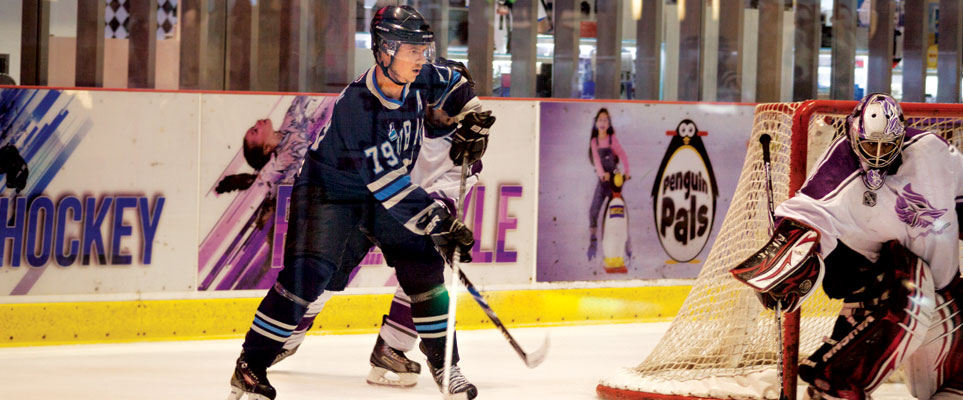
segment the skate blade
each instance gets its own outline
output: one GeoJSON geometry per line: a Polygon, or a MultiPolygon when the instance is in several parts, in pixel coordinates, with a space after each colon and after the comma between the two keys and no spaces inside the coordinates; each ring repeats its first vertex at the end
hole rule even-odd
{"type": "Polygon", "coordinates": [[[247,400],[271,400],[267,397],[262,395],[246,392],[241,388],[233,386],[227,400],[240,400],[243,395],[247,394],[247,400]]]}
{"type": "Polygon", "coordinates": [[[239,400],[244,393],[242,389],[237,387],[232,387],[232,388],[227,400],[239,400]]]}
{"type": "Polygon", "coordinates": [[[404,387],[406,388],[415,386],[417,384],[418,374],[412,373],[396,373],[380,367],[372,367],[367,378],[367,383],[380,386],[399,387],[404,387]],[[399,379],[391,379],[392,376],[397,376],[399,379]]]}
{"type": "Polygon", "coordinates": [[[466,392],[462,392],[462,393],[449,394],[444,397],[445,400],[470,400],[467,393],[466,392]]]}

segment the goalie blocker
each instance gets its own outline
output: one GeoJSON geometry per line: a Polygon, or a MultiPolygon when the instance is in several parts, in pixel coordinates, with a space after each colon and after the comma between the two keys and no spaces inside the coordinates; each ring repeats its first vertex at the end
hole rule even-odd
{"type": "Polygon", "coordinates": [[[730,271],[736,279],[748,285],[754,289],[764,306],[769,309],[775,309],[778,300],[784,312],[794,312],[813,292],[813,288],[820,286],[824,273],[823,261],[817,253],[820,236],[818,231],[803,223],[789,218],[784,218],[778,223],[769,242],[761,249],[730,271]]]}

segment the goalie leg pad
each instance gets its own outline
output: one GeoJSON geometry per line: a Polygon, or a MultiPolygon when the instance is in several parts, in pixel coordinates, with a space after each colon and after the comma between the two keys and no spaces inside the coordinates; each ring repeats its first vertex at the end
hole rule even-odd
{"type": "Polygon", "coordinates": [[[959,301],[963,299],[963,280],[958,275],[949,285],[936,293],[936,308],[932,324],[923,345],[908,361],[907,382],[911,394],[918,398],[938,398],[933,396],[939,394],[946,398],[963,399],[963,315],[959,301]]]}
{"type": "Polygon", "coordinates": [[[748,285],[758,292],[766,294],[760,297],[767,308],[775,308],[775,300],[781,301],[783,311],[788,312],[794,311],[814,292],[814,288],[819,286],[824,272],[822,260],[817,253],[820,236],[819,232],[804,223],[789,218],[785,218],[780,221],[768,243],[761,249],[730,271],[736,279],[748,285]]]}
{"type": "Polygon", "coordinates": [[[832,335],[812,356],[802,362],[799,368],[799,377],[822,392],[834,397],[849,399],[865,399],[894,371],[910,357],[924,342],[934,310],[934,288],[929,268],[923,261],[897,245],[888,245],[889,251],[884,250],[881,259],[893,260],[894,266],[904,266],[894,271],[891,290],[884,291],[877,300],[845,303],[834,327],[832,335]]]}

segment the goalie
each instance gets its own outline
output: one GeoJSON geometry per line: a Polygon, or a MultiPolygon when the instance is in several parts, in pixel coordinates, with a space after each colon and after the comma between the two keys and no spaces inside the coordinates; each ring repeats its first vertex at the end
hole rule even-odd
{"type": "Polygon", "coordinates": [[[754,288],[765,306],[774,310],[778,302],[783,311],[795,311],[821,282],[827,296],[845,301],[830,338],[798,368],[800,377],[810,385],[806,397],[816,399],[866,399],[899,366],[904,365],[910,392],[919,399],[963,399],[963,319],[958,301],[963,298],[959,264],[960,207],[963,203],[963,157],[956,148],[934,134],[906,127],[900,105],[889,95],[876,93],[861,99],[846,121],[846,134],[834,140],[795,196],[776,207],[777,226],[770,241],[759,251],[731,271],[737,279],[754,288]]]}

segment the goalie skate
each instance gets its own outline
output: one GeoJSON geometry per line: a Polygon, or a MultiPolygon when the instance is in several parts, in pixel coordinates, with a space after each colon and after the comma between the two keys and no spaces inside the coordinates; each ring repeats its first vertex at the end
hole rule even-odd
{"type": "Polygon", "coordinates": [[[420,364],[407,358],[404,353],[387,345],[385,341],[379,335],[370,358],[372,368],[367,378],[369,384],[376,385],[398,387],[412,387],[416,385],[421,368],[420,364]]]}

